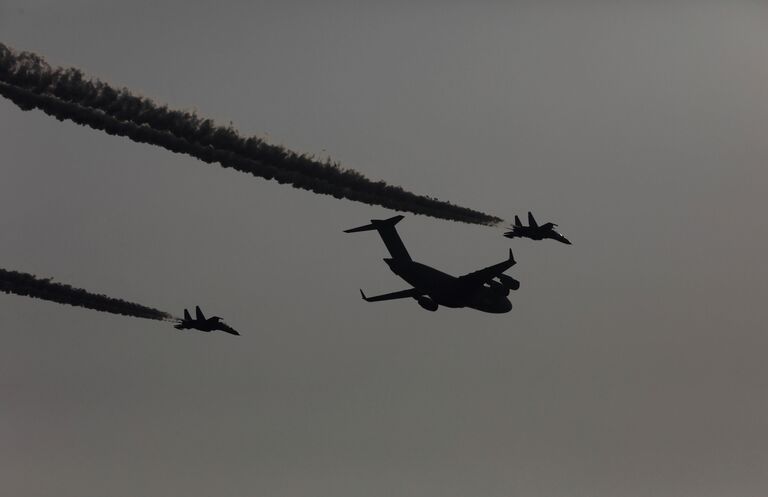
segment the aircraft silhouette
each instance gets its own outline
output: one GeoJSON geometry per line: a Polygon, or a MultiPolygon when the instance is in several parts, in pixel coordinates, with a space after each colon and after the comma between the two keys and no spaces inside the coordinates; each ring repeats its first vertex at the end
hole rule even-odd
{"type": "Polygon", "coordinates": [[[515,216],[515,224],[511,227],[512,231],[507,232],[503,235],[508,238],[513,238],[518,237],[536,240],[541,240],[546,238],[553,239],[565,244],[571,245],[570,241],[560,233],[554,230],[557,225],[551,222],[540,225],[539,226],[529,210],[528,215],[529,226],[523,226],[518,216],[515,216]]]}
{"type": "Polygon", "coordinates": [[[511,311],[512,305],[507,297],[510,290],[517,290],[520,285],[519,281],[502,273],[517,263],[510,249],[508,260],[459,277],[452,276],[438,270],[412,260],[394,226],[404,217],[400,215],[384,220],[371,220],[371,224],[346,230],[346,233],[377,230],[392,257],[384,259],[392,271],[410,284],[413,288],[368,298],[360,289],[363,300],[373,302],[404,298],[414,298],[422,308],[435,312],[439,305],[454,308],[467,307],[490,313],[505,313],[511,311]]]}
{"type": "Polygon", "coordinates": [[[184,309],[184,319],[180,320],[178,324],[174,325],[175,328],[180,330],[187,329],[195,329],[200,331],[207,332],[218,330],[234,335],[240,335],[237,331],[221,321],[221,318],[216,316],[208,318],[205,317],[199,306],[196,306],[196,316],[193,320],[187,309],[184,309]]]}

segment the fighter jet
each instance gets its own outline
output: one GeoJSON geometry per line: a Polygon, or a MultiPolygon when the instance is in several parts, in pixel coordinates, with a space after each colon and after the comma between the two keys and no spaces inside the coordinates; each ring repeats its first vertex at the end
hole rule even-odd
{"type": "Polygon", "coordinates": [[[199,306],[196,306],[196,314],[195,319],[193,319],[187,309],[184,309],[184,319],[180,320],[178,324],[174,325],[175,328],[180,330],[189,329],[194,329],[205,332],[219,330],[230,334],[239,336],[240,334],[235,330],[223,322],[222,322],[220,317],[216,316],[208,318],[205,317],[199,306]]]}
{"type": "Polygon", "coordinates": [[[540,225],[539,226],[529,210],[528,215],[529,226],[523,226],[518,216],[515,216],[515,223],[512,227],[511,231],[505,233],[504,236],[508,238],[513,238],[518,237],[536,240],[541,240],[547,238],[556,240],[562,243],[570,245],[571,243],[567,238],[560,233],[554,230],[557,225],[551,222],[540,225]]]}
{"type": "Polygon", "coordinates": [[[423,308],[430,311],[436,311],[440,305],[453,308],[467,307],[490,313],[505,313],[511,311],[512,305],[507,297],[510,290],[517,290],[520,285],[519,281],[502,273],[516,264],[511,249],[507,260],[480,270],[458,277],[453,276],[412,260],[394,226],[404,217],[400,215],[384,220],[371,220],[371,224],[346,230],[347,233],[376,230],[381,237],[391,256],[384,259],[392,271],[410,284],[412,288],[368,298],[361,289],[362,298],[369,303],[404,298],[413,298],[423,308]]]}

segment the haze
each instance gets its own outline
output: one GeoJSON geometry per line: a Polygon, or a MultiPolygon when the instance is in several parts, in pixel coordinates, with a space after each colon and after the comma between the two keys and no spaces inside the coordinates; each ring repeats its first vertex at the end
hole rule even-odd
{"type": "Polygon", "coordinates": [[[342,231],[394,212],[304,192],[68,123],[0,101],[0,148],[3,152],[0,192],[0,265],[174,312],[199,304],[209,313],[222,316],[244,336],[180,333],[170,325],[0,294],[0,478],[4,494],[20,496],[147,495],[392,496],[753,496],[768,493],[768,366],[765,355],[768,156],[768,8],[757,2],[557,2],[409,5],[224,2],[114,2],[1,0],[0,41],[180,108],[188,108],[296,151],[331,157],[367,176],[506,218],[532,210],[540,222],[556,221],[574,245],[504,239],[500,230],[409,215],[397,226],[413,258],[457,275],[503,260],[511,246],[519,263],[508,273],[521,281],[509,315],[488,315],[464,309],[427,312],[411,301],[365,304],[357,288],[376,294],[405,288],[380,259],[387,254],[378,236],[347,236],[342,231]]]}

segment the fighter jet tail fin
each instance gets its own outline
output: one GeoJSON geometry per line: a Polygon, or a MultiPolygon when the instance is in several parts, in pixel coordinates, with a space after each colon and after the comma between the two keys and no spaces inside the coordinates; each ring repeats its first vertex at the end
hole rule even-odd
{"type": "Polygon", "coordinates": [[[196,306],[195,311],[196,309],[196,320],[201,321],[205,321],[206,319],[204,315],[199,306],[196,306]]]}
{"type": "Polygon", "coordinates": [[[519,217],[520,216],[515,215],[515,221],[514,226],[517,227],[522,227],[522,223],[519,217]]]}
{"type": "Polygon", "coordinates": [[[529,226],[533,227],[537,227],[538,225],[532,213],[532,212],[529,211],[528,214],[528,218],[529,226]]]}
{"type": "Polygon", "coordinates": [[[184,309],[184,320],[189,321],[193,320],[192,319],[190,314],[188,310],[186,309],[184,309]]]}
{"type": "Polygon", "coordinates": [[[371,224],[349,229],[343,232],[348,233],[377,230],[390,253],[393,259],[404,260],[412,260],[397,232],[395,225],[405,217],[401,215],[383,220],[371,220],[371,224]]]}

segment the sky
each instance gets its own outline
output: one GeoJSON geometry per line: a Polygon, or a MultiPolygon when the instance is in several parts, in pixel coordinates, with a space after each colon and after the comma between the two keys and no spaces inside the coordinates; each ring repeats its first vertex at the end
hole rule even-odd
{"type": "Polygon", "coordinates": [[[371,177],[508,219],[532,210],[540,221],[555,221],[574,245],[503,238],[499,229],[409,215],[397,226],[414,259],[458,275],[498,262],[513,248],[518,264],[507,273],[521,281],[510,314],[490,315],[467,309],[424,310],[411,300],[369,304],[359,299],[359,287],[372,295],[406,288],[382,261],[387,252],[375,233],[344,234],[342,230],[394,215],[393,211],[302,191],[48,117],[0,99],[0,266],[177,313],[196,304],[226,319],[242,336],[180,332],[165,323],[108,314],[10,295],[0,294],[0,479],[4,493],[20,496],[443,496],[753,496],[768,493],[768,376],[766,323],[768,227],[765,217],[768,147],[768,7],[758,2],[487,2],[404,4],[305,2],[128,2],[0,0],[0,43],[41,54],[53,65],[71,66],[175,108],[188,109],[299,152],[330,157],[371,177]]]}

